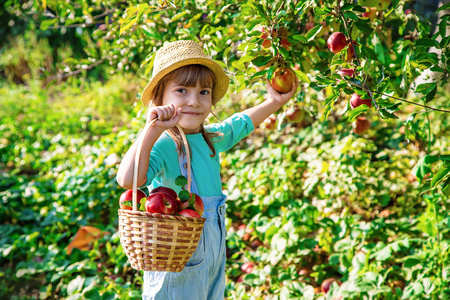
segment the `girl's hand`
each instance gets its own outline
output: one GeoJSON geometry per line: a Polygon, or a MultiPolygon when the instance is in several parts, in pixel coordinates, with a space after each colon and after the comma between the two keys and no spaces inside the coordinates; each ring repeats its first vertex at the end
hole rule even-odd
{"type": "Polygon", "coordinates": [[[286,93],[280,93],[274,89],[268,80],[266,86],[267,86],[267,90],[271,98],[281,106],[285,104],[293,97],[296,92],[299,85],[298,78],[295,78],[297,79],[293,82],[292,87],[290,91],[286,93]]]}
{"type": "Polygon", "coordinates": [[[182,108],[180,106],[177,110],[173,104],[171,104],[166,106],[162,106],[150,107],[148,111],[147,118],[148,123],[156,119],[152,126],[160,128],[164,130],[169,129],[175,127],[178,123],[181,117],[181,112],[182,108]]]}

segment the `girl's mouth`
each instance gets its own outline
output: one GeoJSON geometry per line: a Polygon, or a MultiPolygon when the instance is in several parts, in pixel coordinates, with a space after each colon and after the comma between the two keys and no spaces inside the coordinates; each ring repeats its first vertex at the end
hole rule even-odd
{"type": "Polygon", "coordinates": [[[200,113],[194,112],[183,112],[183,114],[188,116],[197,117],[203,114],[200,113]]]}

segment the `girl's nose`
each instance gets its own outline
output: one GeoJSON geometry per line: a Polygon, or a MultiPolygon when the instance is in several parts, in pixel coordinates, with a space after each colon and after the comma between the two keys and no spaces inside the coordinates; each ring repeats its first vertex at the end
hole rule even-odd
{"type": "Polygon", "coordinates": [[[196,93],[191,93],[189,97],[188,98],[187,105],[190,106],[195,107],[199,105],[199,95],[196,93]]]}

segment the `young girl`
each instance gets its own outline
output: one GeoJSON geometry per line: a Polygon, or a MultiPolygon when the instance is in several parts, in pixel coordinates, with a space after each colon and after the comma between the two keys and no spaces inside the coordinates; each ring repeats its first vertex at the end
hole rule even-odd
{"type": "MultiPolygon", "coordinates": [[[[294,82],[291,91],[282,95],[274,90],[268,82],[267,87],[269,97],[266,101],[241,113],[237,113],[220,123],[204,126],[204,122],[213,107],[227,92],[229,80],[223,69],[205,54],[200,45],[192,41],[176,41],[165,45],[156,53],[152,78],[142,94],[143,103],[150,106],[147,117],[147,122],[157,119],[142,137],[142,149],[139,160],[137,182],[137,186],[148,186],[152,189],[159,186],[170,187],[179,193],[180,189],[174,183],[175,178],[181,175],[187,176],[186,159],[180,134],[175,126],[179,125],[186,135],[191,153],[192,186],[190,190],[201,196],[205,208],[203,216],[206,220],[198,247],[181,273],[164,272],[144,272],[143,299],[168,299],[211,300],[224,298],[226,249],[225,248],[225,196],[222,192],[220,173],[219,153],[228,150],[249,134],[270,115],[280,109],[294,94],[298,86],[298,81],[294,82]]],[[[135,142],[127,152],[120,165],[117,177],[118,184],[127,189],[132,189],[135,158],[138,142],[135,142]]]]}

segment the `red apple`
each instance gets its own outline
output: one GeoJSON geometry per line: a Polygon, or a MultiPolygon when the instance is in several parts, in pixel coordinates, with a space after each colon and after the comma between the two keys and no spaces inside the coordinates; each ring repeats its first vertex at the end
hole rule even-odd
{"type": "Polygon", "coordinates": [[[189,209],[183,209],[178,212],[178,215],[188,217],[202,218],[201,217],[196,211],[189,209]]]}
{"type": "Polygon", "coordinates": [[[370,128],[370,122],[364,117],[357,117],[356,122],[356,126],[353,131],[356,134],[361,135],[367,132],[370,128]]]}
{"type": "Polygon", "coordinates": [[[280,42],[281,47],[283,47],[287,50],[289,51],[290,50],[292,46],[290,42],[285,38],[280,42]]]}
{"type": "Polygon", "coordinates": [[[292,123],[301,123],[304,118],[304,114],[303,110],[297,107],[292,107],[287,110],[286,115],[287,120],[292,123]]]}
{"type": "Polygon", "coordinates": [[[337,70],[337,74],[339,74],[343,80],[344,78],[344,76],[354,77],[355,69],[351,68],[347,69],[342,69],[338,71],[337,70]]]}
{"type": "Polygon", "coordinates": [[[327,41],[327,45],[330,51],[336,54],[337,53],[338,53],[347,46],[348,42],[346,37],[343,33],[339,32],[334,32],[336,33],[331,34],[327,41]]]}
{"type": "Polygon", "coordinates": [[[146,211],[150,213],[156,213],[168,215],[172,215],[178,212],[178,200],[172,197],[165,193],[161,192],[156,192],[158,193],[151,194],[148,198],[145,204],[146,211]]]}
{"type": "Polygon", "coordinates": [[[253,262],[245,262],[241,267],[241,269],[244,273],[249,274],[252,272],[256,264],[253,262]]]}
{"type": "Polygon", "coordinates": [[[355,53],[355,51],[352,43],[347,44],[349,45],[348,49],[347,50],[347,55],[345,59],[346,62],[347,60],[347,62],[352,60],[355,53]]]}
{"type": "Polygon", "coordinates": [[[409,15],[411,13],[411,9],[407,9],[404,11],[405,15],[409,15]]]}
{"type": "Polygon", "coordinates": [[[351,97],[350,101],[350,105],[352,109],[353,109],[363,104],[368,106],[369,108],[372,107],[372,100],[370,99],[361,99],[361,98],[358,94],[354,93],[351,97]]]}
{"type": "MultiPolygon", "coordinates": [[[[121,209],[130,210],[132,210],[132,196],[133,190],[129,189],[122,193],[119,199],[119,205],[121,209]]],[[[141,204],[141,201],[145,202],[147,196],[146,195],[142,190],[137,189],[137,207],[138,211],[141,204]]]]}
{"type": "Polygon", "coordinates": [[[335,282],[339,285],[343,284],[342,283],[342,282],[334,278],[328,278],[323,281],[321,285],[321,289],[323,293],[327,293],[330,289],[333,282],[335,282]]]}
{"type": "Polygon", "coordinates": [[[285,67],[280,67],[274,72],[274,76],[272,80],[271,79],[271,84],[274,89],[281,93],[285,93],[290,91],[294,82],[296,78],[294,71],[289,68],[285,67]]]}
{"type": "Polygon", "coordinates": [[[184,202],[179,199],[178,198],[179,204],[179,211],[184,210],[189,208],[196,211],[200,216],[202,216],[204,211],[204,204],[200,196],[194,193],[190,193],[190,199],[189,199],[185,201],[184,202]]]}
{"type": "Polygon", "coordinates": [[[362,12],[362,17],[365,18],[369,18],[370,20],[374,20],[376,16],[376,12],[377,12],[376,8],[372,7],[363,7],[367,10],[363,13],[362,12]]]}
{"type": "Polygon", "coordinates": [[[272,43],[271,40],[268,39],[264,39],[261,45],[262,48],[266,49],[270,48],[272,43]]]}
{"type": "Polygon", "coordinates": [[[276,128],[276,124],[277,118],[276,116],[272,114],[267,118],[266,119],[263,124],[266,129],[273,130],[276,128]]]}
{"type": "Polygon", "coordinates": [[[165,193],[172,197],[172,198],[177,199],[178,195],[177,194],[173,189],[167,187],[159,186],[161,187],[157,187],[151,190],[150,195],[154,193],[160,192],[165,193]]]}
{"type": "Polygon", "coordinates": [[[195,196],[195,200],[194,207],[195,211],[201,216],[203,215],[204,211],[204,204],[200,196],[194,193],[191,193],[191,198],[193,194],[194,198],[195,196]]]}

